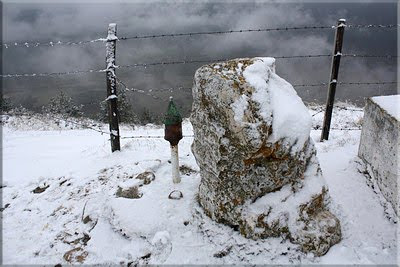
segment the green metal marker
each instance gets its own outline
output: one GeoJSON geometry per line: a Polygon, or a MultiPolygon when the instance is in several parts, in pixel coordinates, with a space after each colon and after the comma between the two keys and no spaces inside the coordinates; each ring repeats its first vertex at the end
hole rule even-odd
{"type": "Polygon", "coordinates": [[[182,117],[173,100],[171,95],[166,115],[164,120],[165,128],[165,134],[164,139],[170,142],[171,148],[171,156],[172,174],[172,178],[174,183],[179,183],[181,180],[179,172],[178,144],[182,137],[182,117]]]}
{"type": "Polygon", "coordinates": [[[164,124],[170,126],[168,125],[173,125],[178,124],[182,122],[182,117],[174,102],[173,103],[173,98],[171,95],[170,99],[166,115],[164,120],[164,124]]]}

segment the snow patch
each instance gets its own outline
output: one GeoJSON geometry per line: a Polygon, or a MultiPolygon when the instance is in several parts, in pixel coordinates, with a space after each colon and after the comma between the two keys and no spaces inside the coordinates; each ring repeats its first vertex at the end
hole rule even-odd
{"type": "Polygon", "coordinates": [[[109,96],[104,100],[108,101],[109,100],[119,98],[114,94],[113,94],[109,96]]]}
{"type": "Polygon", "coordinates": [[[273,130],[271,138],[273,142],[283,138],[291,145],[296,144],[291,151],[294,152],[301,150],[308,139],[310,135],[312,120],[307,108],[303,103],[301,99],[297,94],[292,85],[273,73],[270,78],[269,85],[270,94],[273,113],[273,130]]]}
{"type": "Polygon", "coordinates": [[[383,109],[390,115],[394,117],[397,121],[400,121],[400,95],[390,95],[388,96],[380,96],[372,97],[371,100],[377,104],[383,109]]]}
{"type": "Polygon", "coordinates": [[[296,152],[303,148],[305,141],[309,138],[312,122],[310,114],[291,84],[286,81],[275,74],[275,58],[257,58],[255,62],[244,70],[243,75],[248,83],[255,88],[252,99],[260,105],[260,113],[264,120],[268,121],[272,119],[272,127],[273,131],[270,138],[271,142],[275,142],[280,139],[284,139],[290,145],[294,145],[292,152],[296,152]]]}
{"type": "Polygon", "coordinates": [[[237,99],[236,99],[234,103],[231,104],[231,107],[234,113],[234,120],[239,123],[243,122],[243,118],[245,111],[248,107],[248,98],[246,95],[242,95],[237,99]]]}

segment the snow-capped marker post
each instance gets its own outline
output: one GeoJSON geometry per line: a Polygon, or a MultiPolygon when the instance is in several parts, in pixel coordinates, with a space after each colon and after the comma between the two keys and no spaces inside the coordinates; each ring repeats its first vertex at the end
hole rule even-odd
{"type": "Polygon", "coordinates": [[[346,25],[346,19],[338,19],[338,25],[336,28],[334,51],[332,59],[332,65],[331,70],[330,81],[328,87],[328,93],[324,118],[323,126],[321,134],[321,141],[328,140],[329,136],[330,127],[336,89],[339,71],[340,61],[342,53],[342,48],[344,32],[346,25]]]}
{"type": "Polygon", "coordinates": [[[171,155],[172,175],[173,183],[180,183],[181,180],[179,170],[178,144],[182,137],[182,117],[173,101],[172,95],[170,99],[167,111],[164,122],[165,126],[165,134],[164,139],[170,142],[171,150],[171,155]]]}
{"type": "Polygon", "coordinates": [[[108,35],[106,41],[106,75],[107,91],[108,113],[111,145],[112,152],[120,149],[119,123],[118,122],[119,115],[117,107],[117,94],[115,70],[116,64],[115,56],[116,50],[116,42],[118,39],[116,33],[117,27],[115,23],[110,23],[108,27],[108,35]]]}

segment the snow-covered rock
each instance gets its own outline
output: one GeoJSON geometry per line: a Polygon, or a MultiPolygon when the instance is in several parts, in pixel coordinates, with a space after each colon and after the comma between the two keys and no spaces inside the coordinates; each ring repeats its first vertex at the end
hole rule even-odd
{"type": "Polygon", "coordinates": [[[196,71],[193,89],[193,103],[191,119],[194,131],[193,153],[200,168],[201,178],[199,189],[199,202],[209,216],[216,221],[229,225],[239,230],[244,236],[254,239],[281,236],[286,236],[300,245],[303,251],[321,255],[325,254],[331,246],[339,242],[341,238],[341,229],[339,220],[329,211],[329,194],[319,166],[314,145],[310,137],[311,119],[309,112],[291,85],[275,73],[275,58],[244,58],[204,66],[196,71]]]}

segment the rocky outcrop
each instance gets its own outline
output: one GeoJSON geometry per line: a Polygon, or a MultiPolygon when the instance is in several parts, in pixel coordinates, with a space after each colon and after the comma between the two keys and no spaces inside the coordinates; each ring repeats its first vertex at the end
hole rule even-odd
{"type": "Polygon", "coordinates": [[[201,180],[199,188],[199,202],[209,216],[216,221],[229,225],[237,229],[245,236],[254,239],[279,236],[285,236],[299,244],[304,251],[322,255],[341,239],[340,222],[328,209],[329,199],[328,190],[322,176],[316,156],[316,150],[310,137],[311,119],[307,109],[297,95],[292,86],[275,73],[275,60],[271,58],[256,58],[252,59],[239,59],[204,66],[196,71],[193,89],[193,103],[191,121],[194,131],[193,153],[200,168],[201,180]]]}

